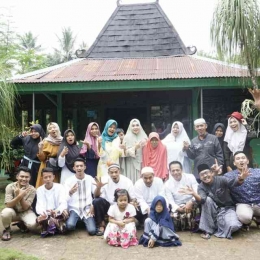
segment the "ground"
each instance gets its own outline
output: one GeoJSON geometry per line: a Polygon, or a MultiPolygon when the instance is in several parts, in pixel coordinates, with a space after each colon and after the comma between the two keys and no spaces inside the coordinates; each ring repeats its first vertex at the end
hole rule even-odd
{"type": "MultiPolygon", "coordinates": [[[[183,244],[181,247],[173,248],[162,248],[158,247],[153,249],[144,248],[143,246],[136,246],[125,249],[108,246],[102,238],[97,236],[91,237],[87,235],[83,228],[63,236],[59,235],[53,237],[41,238],[40,235],[30,233],[24,234],[20,232],[18,228],[14,227],[11,241],[0,241],[0,260],[5,259],[1,257],[1,249],[14,249],[26,254],[31,255],[43,260],[80,260],[84,259],[93,260],[120,260],[124,258],[134,260],[146,259],[161,260],[173,259],[192,260],[216,260],[228,259],[233,260],[260,260],[260,229],[253,225],[248,233],[241,231],[235,234],[233,240],[221,239],[213,237],[209,240],[203,240],[199,234],[192,234],[189,232],[180,232],[178,233],[183,244]]],[[[0,231],[2,235],[3,228],[0,223],[0,231]]],[[[3,198],[0,191],[0,200],[4,200],[3,198]]],[[[20,258],[8,258],[9,259],[26,259],[20,258]]],[[[142,233],[138,231],[139,238],[142,233]]],[[[2,202],[0,201],[0,207],[2,202]]]]}

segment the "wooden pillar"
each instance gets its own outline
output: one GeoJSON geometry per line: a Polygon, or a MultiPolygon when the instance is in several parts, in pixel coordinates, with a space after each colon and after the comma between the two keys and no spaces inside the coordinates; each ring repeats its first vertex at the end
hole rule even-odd
{"type": "Polygon", "coordinates": [[[79,136],[78,129],[78,119],[77,112],[77,108],[74,107],[73,110],[73,119],[72,117],[73,125],[73,129],[76,134],[76,136],[79,136]]]}
{"type": "MultiPolygon", "coordinates": [[[[60,127],[61,129],[62,127],[62,93],[57,93],[57,122],[60,127]]],[[[61,130],[62,132],[62,129],[61,130]]]]}
{"type": "MultiPolygon", "coordinates": [[[[195,125],[193,123],[195,119],[199,118],[199,101],[198,103],[200,93],[200,89],[198,88],[193,88],[192,91],[192,112],[191,110],[192,114],[191,117],[192,121],[192,125],[195,125]]],[[[197,136],[197,132],[194,130],[194,126],[193,127],[193,137],[197,136]]]]}

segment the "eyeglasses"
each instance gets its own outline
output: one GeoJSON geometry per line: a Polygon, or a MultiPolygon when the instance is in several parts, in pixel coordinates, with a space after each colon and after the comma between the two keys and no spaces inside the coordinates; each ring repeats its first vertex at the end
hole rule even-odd
{"type": "Polygon", "coordinates": [[[199,175],[201,177],[203,177],[211,173],[211,172],[212,171],[208,170],[204,172],[200,172],[199,175]]]}

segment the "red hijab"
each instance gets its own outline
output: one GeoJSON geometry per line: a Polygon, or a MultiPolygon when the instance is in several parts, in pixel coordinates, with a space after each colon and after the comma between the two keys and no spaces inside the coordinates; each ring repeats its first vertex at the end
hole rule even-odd
{"type": "Polygon", "coordinates": [[[149,139],[146,145],[143,149],[143,167],[148,166],[152,167],[156,176],[162,179],[166,179],[168,175],[167,162],[167,152],[166,148],[162,143],[159,137],[158,133],[153,132],[149,134],[149,139]],[[154,149],[151,144],[151,139],[155,137],[158,141],[158,146],[154,149]]]}

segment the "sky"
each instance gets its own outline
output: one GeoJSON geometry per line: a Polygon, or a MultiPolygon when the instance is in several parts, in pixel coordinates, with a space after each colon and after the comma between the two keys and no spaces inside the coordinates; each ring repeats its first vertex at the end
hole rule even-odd
{"type": "MultiPolygon", "coordinates": [[[[12,25],[16,32],[22,34],[26,32],[31,31],[33,35],[38,36],[38,42],[46,52],[51,52],[54,47],[58,47],[57,35],[61,35],[62,28],[69,26],[77,37],[77,47],[83,41],[90,46],[95,40],[99,33],[106,23],[117,6],[117,0],[0,0],[0,14],[11,17],[12,25]]],[[[209,52],[215,50],[211,47],[210,38],[210,25],[214,10],[217,0],[159,0],[159,3],[166,14],[179,34],[186,46],[196,46],[198,50],[209,52]]],[[[122,4],[140,3],[147,2],[154,2],[154,0],[120,0],[122,4]]]]}

